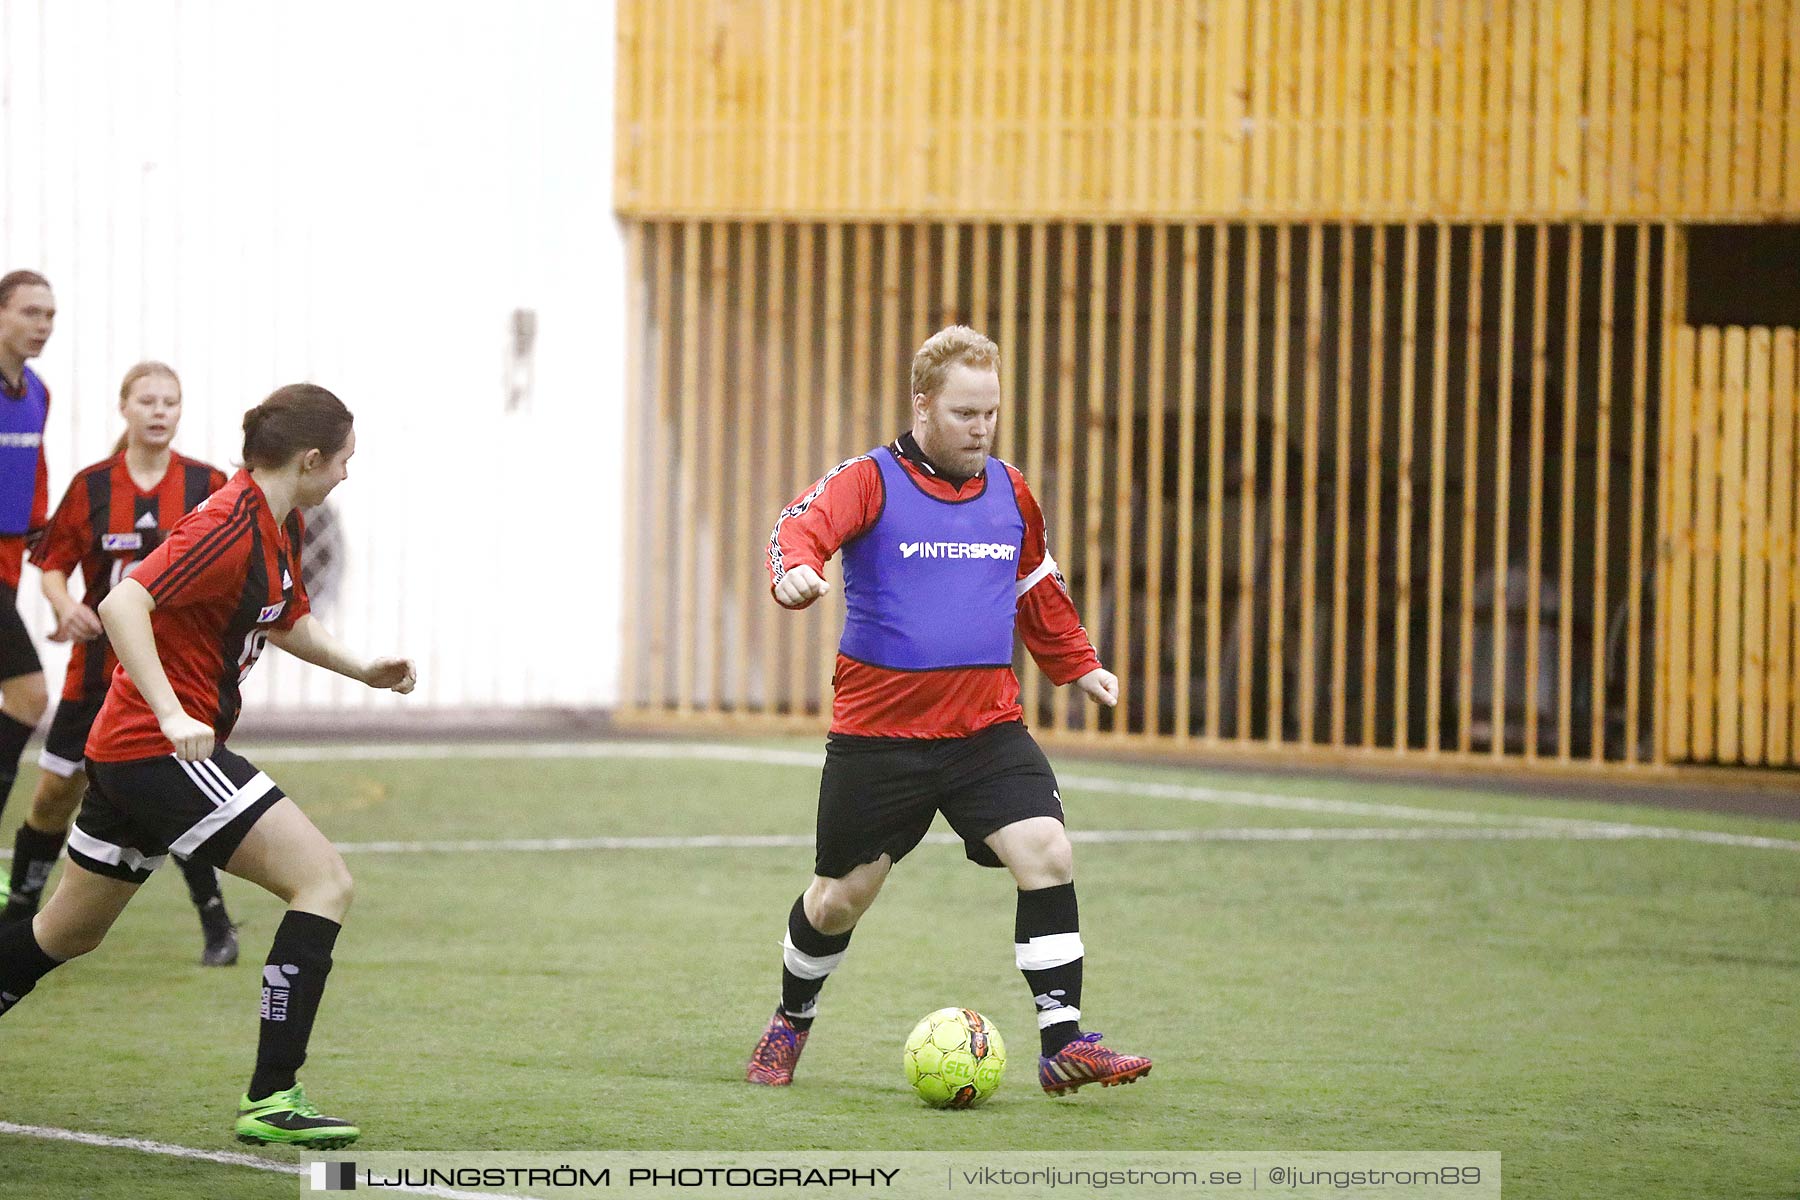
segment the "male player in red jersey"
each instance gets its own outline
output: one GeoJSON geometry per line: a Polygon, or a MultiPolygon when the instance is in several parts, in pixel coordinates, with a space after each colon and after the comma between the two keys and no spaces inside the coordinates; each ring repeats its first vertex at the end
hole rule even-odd
{"type": "Polygon", "coordinates": [[[25,744],[48,704],[41,664],[16,606],[26,540],[41,532],[48,510],[48,472],[42,444],[49,403],[49,391],[26,363],[41,353],[54,328],[55,300],[46,278],[34,272],[19,269],[0,277],[0,810],[4,809],[25,744]]]}
{"type": "MultiPolygon", "coordinates": [[[[16,832],[8,895],[0,923],[32,917],[86,787],[83,751],[117,663],[96,611],[111,589],[160,544],[177,521],[225,483],[222,471],[173,451],[172,444],[181,419],[182,395],[178,375],[164,363],[145,361],[130,367],[121,382],[119,406],[127,427],[115,453],[76,474],[31,557],[58,623],[50,639],[74,642],[61,695],[39,758],[40,775],[29,813],[16,832]],[[84,576],[85,594],[78,601],[68,590],[69,575],[78,567],[84,576]]],[[[191,858],[177,858],[204,930],[203,965],[225,966],[238,960],[237,938],[212,866],[191,858]]]]}
{"type": "Polygon", "coordinates": [[[1019,471],[991,455],[1000,404],[998,347],[973,329],[952,325],[929,338],[916,354],[911,368],[912,429],[896,441],[838,465],[781,512],[767,547],[775,600],[789,609],[804,608],[829,590],[822,567],[842,550],[847,615],[836,664],[834,705],[818,804],[814,877],[789,914],[779,1003],[747,1065],[750,1083],[788,1085],[816,1014],[816,998],[893,865],[918,844],[941,810],[977,864],[1009,869],[1018,887],[1014,955],[1038,1007],[1040,1084],[1050,1094],[1133,1081],[1151,1071],[1150,1059],[1115,1052],[1081,1029],[1082,948],[1070,846],[1055,776],[1024,724],[1013,660],[1015,630],[1054,684],[1073,683],[1096,704],[1116,705],[1119,681],[1101,666],[1050,554],[1041,512],[1019,471]]]}
{"type": "Polygon", "coordinates": [[[346,649],[312,617],[301,573],[302,520],[297,509],[319,505],[345,477],[355,443],[351,414],[333,393],[309,383],[281,388],[244,416],[243,469],[190,515],[101,604],[100,615],[120,661],[86,749],[90,787],[69,837],[69,863],[49,901],[33,920],[0,927],[0,1014],[4,1014],[60,963],[94,949],[145,880],[170,852],[190,855],[264,887],[288,904],[262,974],[260,1031],[255,1071],[233,1127],[240,1141],[332,1149],[356,1140],[359,1129],[310,1105],[294,1073],[304,1061],[339,930],[352,897],[352,880],[338,852],[272,780],[225,745],[239,713],[239,686],[269,641],[301,659],[375,687],[405,693],[414,689],[414,666],[404,658],[363,659],[346,649]]]}

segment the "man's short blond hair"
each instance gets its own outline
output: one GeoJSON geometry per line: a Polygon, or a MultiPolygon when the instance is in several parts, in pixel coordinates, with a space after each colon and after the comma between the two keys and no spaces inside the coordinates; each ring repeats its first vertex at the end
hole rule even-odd
{"type": "Polygon", "coordinates": [[[950,368],[958,363],[980,370],[998,370],[1000,354],[997,345],[989,338],[969,326],[953,325],[939,331],[926,340],[916,353],[911,366],[911,394],[934,397],[944,388],[950,368]]]}

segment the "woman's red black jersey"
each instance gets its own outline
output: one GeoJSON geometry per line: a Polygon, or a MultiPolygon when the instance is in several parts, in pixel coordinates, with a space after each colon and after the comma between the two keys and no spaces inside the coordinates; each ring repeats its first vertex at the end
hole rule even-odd
{"type": "MultiPolygon", "coordinates": [[[[165,540],[175,524],[227,481],[223,472],[208,464],[173,452],[163,478],[150,490],[136,487],[122,451],[77,473],[52,516],[44,536],[31,553],[31,560],[39,569],[71,575],[79,567],[85,583],[81,603],[95,610],[111,589],[165,540]]],[[[61,697],[68,701],[96,701],[104,694],[117,661],[104,635],[92,641],[74,643],[61,697]]]]}
{"type": "MultiPolygon", "coordinates": [[[[279,526],[262,492],[247,471],[242,470],[174,527],[168,538],[131,573],[155,600],[151,620],[159,660],[185,713],[212,726],[219,743],[227,739],[241,710],[239,686],[264,648],[269,630],[287,630],[311,608],[302,580],[300,552],[305,525],[297,509],[279,526]]],[[[110,762],[149,758],[174,752],[147,703],[122,667],[117,669],[85,749],[88,760],[110,762]]]]}

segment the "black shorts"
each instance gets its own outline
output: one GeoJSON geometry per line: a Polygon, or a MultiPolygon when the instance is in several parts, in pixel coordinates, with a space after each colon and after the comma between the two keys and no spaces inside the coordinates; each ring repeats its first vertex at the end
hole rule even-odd
{"type": "Polygon", "coordinates": [[[169,852],[222,868],[263,813],[285,795],[271,779],[246,760],[219,745],[208,760],[184,763],[172,755],[120,762],[87,762],[90,786],[67,841],[70,859],[90,871],[125,881],[143,883],[169,852]]]}
{"type": "Polygon", "coordinates": [[[856,867],[887,855],[896,863],[921,842],[940,810],[965,844],[966,857],[983,866],[1003,865],[982,839],[1019,820],[1042,816],[1064,819],[1056,779],[1043,752],[1021,722],[1008,722],[985,729],[965,739],[897,739],[832,736],[828,739],[817,814],[815,874],[840,879],[856,867]]]}
{"type": "Polygon", "coordinates": [[[75,701],[64,699],[58,702],[37,763],[41,770],[62,778],[69,778],[83,768],[86,742],[103,702],[103,698],[75,701]]]}
{"type": "Polygon", "coordinates": [[[17,607],[17,591],[10,585],[0,584],[0,681],[41,672],[42,665],[17,607]]]}

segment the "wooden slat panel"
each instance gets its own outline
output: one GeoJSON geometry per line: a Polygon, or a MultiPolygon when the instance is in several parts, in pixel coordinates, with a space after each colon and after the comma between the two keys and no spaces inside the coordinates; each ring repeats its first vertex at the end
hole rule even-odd
{"type": "Polygon", "coordinates": [[[1270,482],[1268,494],[1268,534],[1267,671],[1266,738],[1272,743],[1283,741],[1286,610],[1286,552],[1287,466],[1289,435],[1289,350],[1291,339],[1292,226],[1283,224],[1277,228],[1274,337],[1271,352],[1273,373],[1271,393],[1272,423],[1270,482]]]}
{"type": "Polygon", "coordinates": [[[1354,296],[1356,228],[1347,224],[1339,227],[1338,354],[1334,381],[1336,409],[1333,586],[1331,649],[1331,676],[1330,745],[1341,748],[1345,743],[1347,714],[1348,604],[1349,592],[1351,420],[1353,405],[1354,296]]]}
{"type": "Polygon", "coordinates": [[[1528,759],[1538,754],[1540,703],[1541,594],[1543,579],[1543,487],[1548,355],[1549,228],[1541,223],[1534,228],[1533,301],[1531,335],[1529,462],[1526,528],[1527,540],[1524,709],[1525,754],[1528,759]]]}
{"type": "MultiPolygon", "coordinates": [[[[1628,512],[1628,596],[1625,669],[1625,719],[1626,761],[1636,763],[1644,731],[1642,726],[1641,675],[1643,608],[1643,538],[1646,496],[1649,371],[1648,355],[1649,339],[1651,228],[1645,223],[1634,228],[1635,257],[1633,285],[1631,471],[1628,512]]],[[[1669,392],[1663,392],[1663,412],[1668,414],[1673,398],[1669,392]]]]}
{"type": "Polygon", "coordinates": [[[1235,712],[1236,716],[1235,737],[1242,742],[1251,738],[1256,626],[1255,586],[1257,541],[1257,430],[1259,413],[1258,388],[1261,297],[1260,251],[1262,227],[1252,222],[1246,229],[1242,331],[1242,367],[1243,391],[1240,410],[1238,602],[1235,617],[1237,643],[1235,712]]]}
{"type": "Polygon", "coordinates": [[[1345,99],[1342,109],[1347,127],[1343,148],[1344,164],[1342,198],[1347,207],[1361,210],[1367,205],[1369,184],[1365,168],[1375,137],[1367,119],[1368,99],[1369,56],[1364,24],[1365,9],[1374,5],[1350,4],[1344,6],[1343,76],[1345,99]]]}
{"type": "Polygon", "coordinates": [[[1482,388],[1481,361],[1484,326],[1483,313],[1485,230],[1478,225],[1469,230],[1469,256],[1465,279],[1467,298],[1464,404],[1463,409],[1464,437],[1461,462],[1463,472],[1458,672],[1457,751],[1464,753],[1471,751],[1474,715],[1475,617],[1481,412],[1482,388]]]}
{"type": "MultiPolygon", "coordinates": [[[[1572,163],[1571,188],[1579,188],[1579,199],[1586,204],[1612,212],[1611,191],[1613,168],[1612,141],[1623,110],[1618,95],[1619,78],[1612,71],[1615,50],[1612,23],[1618,0],[1592,0],[1586,7],[1587,27],[1581,67],[1587,81],[1587,121],[1577,132],[1580,141],[1579,156],[1572,163]]],[[[1573,22],[1579,37],[1584,5],[1569,5],[1566,20],[1573,22]]],[[[1631,43],[1626,41],[1620,49],[1629,54],[1631,43]]]]}
{"type": "MultiPolygon", "coordinates": [[[[724,575],[728,515],[724,499],[726,424],[717,418],[728,411],[725,371],[729,285],[729,225],[708,222],[705,232],[704,342],[701,350],[705,367],[701,409],[708,416],[703,433],[704,451],[699,469],[703,517],[707,535],[699,549],[702,580],[697,637],[708,651],[704,677],[698,683],[707,713],[720,713],[725,682],[728,613],[731,605],[724,575]]],[[[695,286],[698,291],[700,277],[696,268],[695,286]]]]}
{"type": "Polygon", "coordinates": [[[1361,746],[1375,745],[1380,617],[1380,564],[1382,549],[1381,527],[1383,471],[1382,421],[1385,357],[1386,227],[1377,225],[1372,233],[1368,340],[1368,394],[1366,403],[1365,522],[1363,577],[1362,700],[1361,746]]]}
{"type": "MultiPolygon", "coordinates": [[[[860,448],[854,437],[846,436],[843,425],[846,413],[845,392],[861,390],[853,384],[846,389],[844,353],[845,305],[845,226],[834,223],[825,227],[824,334],[821,437],[823,444],[818,460],[821,466],[838,463],[860,448]]],[[[816,635],[815,658],[821,709],[829,711],[832,701],[831,680],[835,673],[835,649],[842,624],[843,587],[836,587],[814,606],[816,635]]],[[[856,379],[859,334],[863,356],[867,350],[866,323],[860,314],[852,315],[850,380],[856,379]]]]}
{"type": "Polygon", "coordinates": [[[1319,446],[1321,429],[1322,346],[1324,333],[1323,262],[1325,249],[1322,225],[1314,221],[1308,227],[1303,379],[1302,510],[1301,553],[1298,741],[1309,744],[1315,741],[1315,716],[1317,709],[1317,671],[1316,614],[1319,608],[1318,571],[1319,446]]]}
{"type": "Polygon", "coordinates": [[[1176,532],[1174,723],[1177,738],[1188,739],[1194,730],[1191,697],[1194,642],[1192,637],[1195,533],[1194,500],[1197,491],[1196,440],[1198,395],[1199,227],[1190,223],[1182,229],[1180,342],[1178,364],[1179,441],[1176,532]]]}
{"type": "Polygon", "coordinates": [[[1148,469],[1146,483],[1144,651],[1142,671],[1144,701],[1142,731],[1151,735],[1160,734],[1163,659],[1165,436],[1168,390],[1166,342],[1169,227],[1159,224],[1153,228],[1150,253],[1149,326],[1146,449],[1148,469]]]}
{"type": "Polygon", "coordinates": [[[1700,330],[1697,354],[1693,525],[1695,531],[1693,625],[1693,757],[1705,761],[1715,757],[1718,731],[1718,597],[1720,521],[1719,509],[1721,396],[1723,341],[1719,328],[1710,327],[1700,330]]]}
{"type": "MultiPolygon", "coordinates": [[[[653,225],[655,269],[652,285],[657,336],[653,362],[653,399],[647,449],[646,486],[650,567],[653,578],[671,578],[669,523],[670,504],[668,466],[673,457],[667,427],[674,406],[675,336],[673,297],[675,288],[673,250],[676,231],[668,224],[653,225]]],[[[670,632],[668,606],[652,604],[648,641],[646,704],[659,707],[667,701],[667,669],[672,657],[669,652],[670,632]]]]}
{"type": "Polygon", "coordinates": [[[1561,487],[1559,509],[1559,563],[1557,721],[1557,756],[1566,762],[1572,755],[1572,735],[1575,585],[1574,564],[1576,462],[1579,451],[1577,440],[1577,410],[1582,401],[1580,386],[1581,279],[1583,227],[1576,224],[1569,229],[1562,393],[1561,487]]]}
{"type": "Polygon", "coordinates": [[[1664,729],[1668,759],[1679,761],[1693,757],[1694,729],[1693,682],[1690,667],[1694,643],[1692,629],[1695,534],[1693,508],[1694,435],[1696,404],[1694,385],[1696,339],[1691,329],[1677,328],[1674,332],[1666,405],[1669,433],[1665,443],[1663,466],[1669,489],[1662,516],[1663,542],[1667,548],[1667,583],[1660,608],[1666,611],[1665,635],[1661,640],[1666,656],[1663,691],[1667,709],[1664,729]]]}
{"type": "Polygon", "coordinates": [[[1207,554],[1205,709],[1207,739],[1218,740],[1221,736],[1222,615],[1226,604],[1223,592],[1223,527],[1225,451],[1225,394],[1229,264],[1231,257],[1231,227],[1220,222],[1212,226],[1211,335],[1209,363],[1207,554]]]}
{"type": "MultiPolygon", "coordinates": [[[[654,415],[645,383],[644,359],[647,346],[646,325],[649,311],[645,275],[647,257],[646,242],[655,238],[651,226],[641,221],[624,222],[626,256],[627,322],[626,364],[627,394],[624,418],[625,530],[636,531],[645,528],[644,486],[639,478],[648,459],[640,444],[654,415]]],[[[648,607],[642,602],[649,581],[632,577],[625,603],[629,634],[622,639],[620,649],[620,708],[628,712],[639,708],[641,666],[641,638],[630,635],[648,607]]],[[[628,531],[629,554],[641,554],[641,548],[628,531]]]]}
{"type": "Polygon", "coordinates": [[[1695,0],[1688,6],[1685,32],[1685,68],[1683,74],[1685,104],[1680,115],[1681,146],[1680,151],[1681,176],[1678,204],[1689,211],[1699,210],[1705,204],[1708,149],[1706,138],[1711,98],[1709,74],[1712,31],[1710,24],[1715,0],[1695,0]]]}
{"type": "Polygon", "coordinates": [[[1608,224],[1602,231],[1597,389],[1595,399],[1596,418],[1595,451],[1593,592],[1590,625],[1591,660],[1590,671],[1590,758],[1596,762],[1604,759],[1608,704],[1607,653],[1609,643],[1608,568],[1613,549],[1608,536],[1611,500],[1613,363],[1617,249],[1617,227],[1608,224]]]}
{"type": "Polygon", "coordinates": [[[1746,601],[1744,594],[1744,542],[1745,502],[1744,489],[1747,338],[1744,328],[1733,327],[1723,330],[1721,374],[1717,393],[1721,429],[1718,450],[1718,590],[1716,599],[1717,753],[1722,761],[1737,761],[1741,753],[1741,681],[1743,618],[1746,601]]]}
{"type": "Polygon", "coordinates": [[[1441,737],[1441,705],[1443,670],[1444,569],[1445,565],[1449,365],[1449,330],[1451,318],[1451,228],[1442,222],[1436,226],[1433,341],[1431,390],[1429,536],[1426,655],[1426,749],[1434,753],[1443,748],[1441,737]]]}
{"type": "MultiPolygon", "coordinates": [[[[1046,382],[1050,367],[1046,354],[1046,312],[1048,301],[1048,229],[1042,222],[1031,224],[1027,254],[1029,269],[1026,353],[1014,359],[1026,373],[1025,410],[1026,439],[1024,457],[1027,479],[1042,504],[1044,500],[1045,466],[1046,417],[1045,412],[1046,382]]],[[[1027,653],[1022,676],[1022,694],[1027,721],[1035,722],[1046,679],[1033,658],[1027,653]]],[[[1004,288],[1016,286],[1019,227],[1008,224],[1003,234],[1003,307],[1012,308],[1018,301],[1004,299],[1004,288]]],[[[1052,558],[1062,546],[1058,540],[1064,529],[1050,525],[1051,515],[1046,513],[1047,537],[1052,558]]],[[[1016,367],[1012,373],[1016,382],[1020,367],[1016,367]]]]}
{"type": "Polygon", "coordinates": [[[1750,210],[1756,206],[1757,182],[1757,155],[1759,147],[1758,115],[1762,5],[1738,0],[1735,27],[1736,41],[1732,56],[1734,71],[1732,110],[1728,128],[1715,135],[1728,137],[1730,144],[1730,185],[1726,204],[1733,209],[1750,210]]]}
{"type": "Polygon", "coordinates": [[[1765,672],[1770,541],[1769,537],[1770,415],[1770,377],[1772,369],[1772,338],[1767,327],[1749,330],[1747,350],[1745,412],[1745,448],[1742,499],[1744,514],[1743,580],[1743,615],[1739,705],[1741,709],[1741,756],[1746,763],[1759,764],[1765,762],[1766,700],[1765,672]]]}
{"type": "Polygon", "coordinates": [[[1196,218],[1386,219],[1427,213],[1443,219],[1557,221],[1643,217],[1745,221],[1800,211],[1800,172],[1794,169],[1796,21],[1791,2],[1614,0],[1427,3],[1423,0],[990,0],[718,4],[629,2],[619,8],[615,195],[623,212],[637,216],[868,220],[1196,218]],[[989,49],[980,79],[962,65],[976,40],[989,49]]]}
{"type": "Polygon", "coordinates": [[[1401,751],[1410,747],[1410,709],[1413,510],[1419,262],[1419,225],[1408,223],[1404,234],[1402,298],[1399,345],[1400,357],[1399,405],[1396,453],[1394,457],[1397,482],[1396,520],[1394,540],[1395,562],[1394,681],[1394,748],[1401,751]]]}
{"type": "MultiPolygon", "coordinates": [[[[701,223],[690,220],[682,225],[682,269],[679,383],[677,452],[672,461],[676,472],[676,511],[685,515],[696,511],[699,495],[698,462],[695,456],[700,427],[699,348],[701,223]]],[[[696,614],[697,539],[673,539],[679,547],[674,575],[676,583],[673,596],[675,695],[677,710],[688,714],[694,707],[695,637],[691,636],[696,614]]]]}
{"type": "Polygon", "coordinates": [[[1767,217],[1782,209],[1784,150],[1792,147],[1792,133],[1786,128],[1783,110],[1783,87],[1784,69],[1789,72],[1800,70],[1800,59],[1786,61],[1788,27],[1800,28],[1800,17],[1791,3],[1771,6],[1763,12],[1762,54],[1757,124],[1759,138],[1755,208],[1767,217]]]}
{"type": "Polygon", "coordinates": [[[1517,296],[1517,227],[1508,223],[1502,230],[1498,388],[1495,443],[1496,451],[1496,487],[1492,557],[1490,725],[1490,753],[1497,759],[1506,752],[1506,728],[1508,604],[1507,586],[1510,563],[1510,495],[1515,323],[1517,296]]]}
{"type": "Polygon", "coordinates": [[[1708,211],[1723,211],[1731,206],[1733,151],[1732,116],[1736,11],[1735,0],[1714,0],[1713,4],[1701,6],[1711,10],[1709,51],[1711,58],[1708,82],[1708,104],[1701,135],[1706,146],[1705,189],[1701,201],[1708,211]]]}
{"type": "MultiPolygon", "coordinates": [[[[1116,631],[1124,613],[1115,613],[1111,622],[1102,623],[1102,603],[1104,574],[1103,535],[1107,502],[1105,488],[1107,461],[1104,430],[1108,395],[1106,366],[1110,276],[1107,225],[1097,224],[1089,227],[1088,316],[1089,352],[1087,385],[1082,419],[1085,457],[1081,571],[1084,579],[1082,613],[1098,645],[1118,644],[1116,631]]],[[[1093,712],[1087,712],[1083,728],[1089,734],[1097,733],[1099,720],[1093,712]]]]}
{"type": "MultiPolygon", "coordinates": [[[[1078,288],[1078,227],[1065,223],[1060,230],[1059,308],[1057,382],[1056,461],[1059,465],[1056,486],[1056,513],[1065,530],[1071,561],[1082,543],[1073,500],[1076,422],[1075,418],[1078,288]]],[[[1069,706],[1059,699],[1053,703],[1053,728],[1059,733],[1067,731],[1069,706]]],[[[1093,621],[1096,616],[1091,605],[1084,613],[1084,620],[1093,621]]]]}
{"type": "MultiPolygon", "coordinates": [[[[743,493],[735,505],[737,532],[734,544],[744,550],[735,556],[738,595],[732,644],[737,650],[733,707],[740,713],[766,708],[768,698],[756,699],[753,691],[752,648],[760,638],[771,607],[757,602],[767,594],[765,555],[748,548],[765,546],[774,514],[759,511],[764,476],[755,437],[744,436],[737,439],[738,451],[735,476],[743,493]]],[[[761,226],[746,224],[739,228],[737,255],[738,272],[736,326],[732,376],[737,383],[738,416],[748,430],[755,427],[747,421],[763,399],[755,383],[763,378],[759,350],[759,282],[763,276],[759,251],[763,242],[761,226]]]]}
{"type": "MultiPolygon", "coordinates": [[[[788,390],[792,412],[792,430],[788,439],[791,455],[788,474],[791,486],[800,487],[805,476],[828,466],[815,448],[815,428],[819,421],[814,342],[817,260],[817,235],[812,223],[804,223],[792,235],[794,250],[793,320],[789,337],[794,353],[792,385],[788,390]]],[[[798,715],[809,710],[810,680],[817,672],[811,656],[817,639],[811,627],[819,622],[825,606],[816,603],[803,612],[779,614],[788,638],[786,691],[789,712],[798,715]]]]}
{"type": "MultiPolygon", "coordinates": [[[[786,361],[789,341],[787,259],[792,227],[784,223],[772,223],[768,228],[766,276],[768,293],[762,312],[768,323],[761,335],[764,340],[763,370],[768,404],[761,417],[762,439],[760,467],[769,481],[757,509],[765,521],[800,488],[792,477],[795,469],[789,465],[787,424],[794,412],[787,402],[786,361]]],[[[760,642],[760,674],[765,708],[774,712],[785,700],[783,648],[788,639],[792,615],[769,605],[759,606],[763,618],[760,642]]],[[[800,470],[813,470],[809,463],[800,470]]]]}
{"type": "MultiPolygon", "coordinates": [[[[1129,223],[1122,231],[1117,342],[1118,350],[1116,384],[1109,392],[1101,392],[1102,402],[1117,408],[1111,475],[1113,483],[1113,540],[1111,557],[1113,580],[1112,660],[1117,664],[1114,671],[1122,677],[1131,677],[1135,667],[1130,654],[1132,619],[1136,608],[1132,593],[1132,565],[1139,560],[1133,548],[1134,487],[1141,482],[1132,466],[1135,462],[1135,377],[1136,351],[1138,226],[1129,223]]],[[[1122,690],[1117,706],[1109,715],[1115,735],[1125,735],[1131,713],[1127,698],[1122,690]]]]}
{"type": "Polygon", "coordinates": [[[1796,555],[1796,460],[1800,453],[1800,429],[1796,429],[1796,331],[1784,328],[1774,333],[1772,351],[1772,394],[1770,503],[1770,533],[1769,642],[1767,679],[1768,761],[1775,764],[1800,762],[1800,739],[1790,727],[1790,718],[1800,713],[1793,694],[1796,684],[1796,648],[1800,641],[1800,556],[1796,555]]]}

